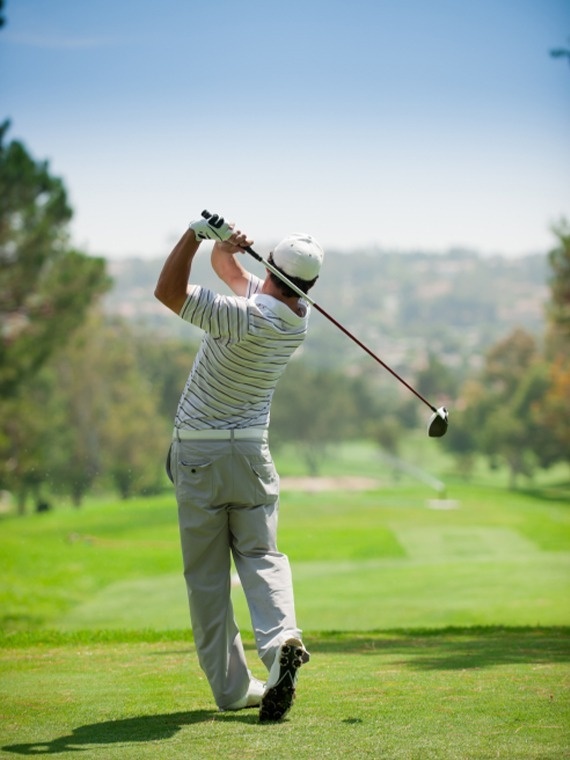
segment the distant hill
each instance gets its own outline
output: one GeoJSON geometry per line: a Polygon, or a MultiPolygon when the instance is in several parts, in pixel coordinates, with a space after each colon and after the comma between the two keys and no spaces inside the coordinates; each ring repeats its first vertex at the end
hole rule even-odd
{"type": "MultiPolygon", "coordinates": [[[[379,251],[343,253],[327,252],[322,275],[312,293],[315,300],[395,369],[413,369],[423,365],[429,350],[450,367],[466,372],[480,364],[485,350],[519,326],[539,336],[544,328],[544,308],[549,296],[548,283],[549,270],[546,256],[537,254],[518,258],[486,257],[470,251],[455,250],[442,254],[416,252],[398,253],[379,251]]],[[[199,331],[177,319],[153,298],[153,290],[164,259],[127,259],[107,262],[115,285],[103,304],[107,312],[120,315],[158,333],[186,336],[193,341],[200,339],[199,331]]],[[[310,334],[303,350],[314,362],[331,367],[343,367],[366,358],[363,352],[319,314],[315,313],[312,318],[310,334]]],[[[204,252],[194,261],[193,272],[195,281],[222,292],[228,292],[211,271],[208,252],[204,252]]],[[[245,262],[253,273],[263,276],[263,267],[251,258],[245,262]]]]}

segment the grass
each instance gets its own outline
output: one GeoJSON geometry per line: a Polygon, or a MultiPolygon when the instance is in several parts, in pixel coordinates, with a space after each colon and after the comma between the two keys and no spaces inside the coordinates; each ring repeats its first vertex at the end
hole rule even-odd
{"type": "Polygon", "coordinates": [[[313,657],[300,676],[297,701],[290,717],[281,723],[259,726],[255,710],[220,714],[213,709],[208,689],[186,636],[173,632],[164,636],[107,634],[101,642],[97,634],[50,637],[16,637],[9,649],[0,649],[1,751],[7,755],[78,753],[87,758],[225,758],[393,758],[562,758],[569,755],[569,693],[564,678],[570,654],[565,630],[482,629],[414,632],[311,634],[308,638],[313,657]]]}
{"type": "MultiPolygon", "coordinates": [[[[258,726],[254,711],[223,715],[213,711],[210,691],[197,664],[190,634],[172,494],[123,502],[95,498],[79,511],[63,505],[46,514],[0,519],[0,755],[79,753],[85,758],[263,758],[340,758],[569,758],[570,488],[561,472],[517,493],[496,486],[505,473],[482,472],[475,484],[464,484],[445,474],[448,463],[431,452],[423,466],[447,484],[447,500],[439,500],[427,484],[380,466],[366,446],[337,450],[327,465],[328,473],[373,476],[380,482],[373,491],[282,492],[280,543],[293,565],[298,613],[313,659],[302,672],[297,703],[289,719],[278,725],[258,726]]],[[[243,592],[236,587],[234,599],[255,676],[264,677],[254,653],[243,592]]],[[[300,474],[294,452],[283,451],[282,474],[300,474]]]]}
{"type": "MultiPolygon", "coordinates": [[[[365,492],[283,493],[279,542],[291,559],[295,579],[299,619],[305,628],[315,630],[354,630],[451,625],[564,625],[570,621],[568,582],[570,574],[570,511],[567,500],[504,491],[486,486],[454,485],[456,509],[430,509],[431,494],[422,486],[406,484],[365,492]]],[[[79,511],[69,508],[21,519],[3,519],[0,542],[3,585],[0,589],[1,628],[12,630],[46,627],[67,630],[86,628],[183,628],[187,623],[187,605],[181,571],[175,509],[171,493],[160,497],[122,502],[94,502],[79,511]]],[[[248,621],[241,590],[236,589],[235,602],[240,621],[248,621]]]]}

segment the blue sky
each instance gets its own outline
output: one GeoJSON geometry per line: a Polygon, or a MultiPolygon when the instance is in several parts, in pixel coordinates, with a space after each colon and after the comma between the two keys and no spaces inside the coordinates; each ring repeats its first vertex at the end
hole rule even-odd
{"type": "Polygon", "coordinates": [[[255,238],[260,250],[292,231],[311,231],[326,248],[349,249],[370,246],[392,249],[445,250],[455,245],[512,255],[548,250],[553,241],[549,226],[563,215],[570,216],[570,65],[549,55],[551,48],[570,46],[570,0],[290,0],[276,3],[271,0],[154,0],[6,0],[7,25],[0,31],[1,118],[11,118],[10,138],[22,140],[36,159],[49,159],[51,171],[64,179],[75,213],[72,229],[74,243],[91,253],[110,257],[163,255],[203,207],[222,212],[255,238]]]}

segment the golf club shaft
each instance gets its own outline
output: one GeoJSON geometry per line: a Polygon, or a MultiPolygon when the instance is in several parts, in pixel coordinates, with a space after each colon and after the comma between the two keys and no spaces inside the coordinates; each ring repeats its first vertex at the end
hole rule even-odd
{"type": "MultiPolygon", "coordinates": [[[[286,277],[287,276],[257,253],[250,245],[242,249],[263,265],[300,297],[309,303],[328,320],[340,330],[401,383],[429,408],[437,414],[437,408],[430,403],[427,399],[414,388],[354,335],[323,308],[286,277]]],[[[204,218],[208,218],[212,215],[205,211],[201,214],[204,218]]]]}
{"type": "Polygon", "coordinates": [[[281,272],[269,262],[263,258],[248,245],[244,250],[265,266],[270,271],[295,292],[300,297],[307,301],[318,311],[333,324],[397,379],[434,412],[438,410],[414,388],[353,334],[316,302],[293,283],[281,272]]]}
{"type": "Polygon", "coordinates": [[[339,322],[316,303],[313,302],[314,308],[318,311],[362,349],[398,380],[420,400],[434,412],[438,411],[430,402],[371,350],[339,322]]]}

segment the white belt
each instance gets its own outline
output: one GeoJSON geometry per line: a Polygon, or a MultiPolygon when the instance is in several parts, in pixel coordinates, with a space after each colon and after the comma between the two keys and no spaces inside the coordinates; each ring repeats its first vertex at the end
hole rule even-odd
{"type": "Polygon", "coordinates": [[[223,429],[213,429],[197,430],[181,429],[175,428],[173,434],[173,438],[179,440],[251,440],[262,441],[268,439],[268,431],[264,428],[223,429]]]}

